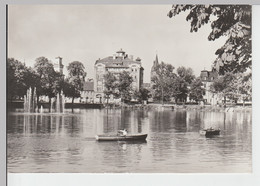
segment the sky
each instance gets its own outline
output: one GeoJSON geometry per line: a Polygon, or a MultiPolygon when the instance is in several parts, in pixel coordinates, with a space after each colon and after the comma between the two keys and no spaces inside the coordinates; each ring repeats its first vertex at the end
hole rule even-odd
{"type": "Polygon", "coordinates": [[[168,5],[8,5],[8,56],[23,62],[28,66],[33,66],[36,58],[43,56],[53,61],[58,56],[62,57],[65,66],[64,73],[67,75],[66,67],[70,62],[79,61],[83,63],[87,74],[87,78],[93,78],[95,61],[112,55],[122,48],[128,54],[142,59],[142,65],[144,69],[144,82],[150,82],[150,72],[157,53],[160,61],[172,64],[176,69],[181,66],[192,68],[196,76],[199,76],[201,70],[210,70],[213,63],[216,58],[215,51],[225,43],[225,37],[209,42],[207,38],[211,30],[210,24],[202,26],[197,33],[190,33],[190,23],[186,21],[187,12],[182,13],[172,18],[168,18],[167,14],[171,8],[170,4],[168,5]]]}

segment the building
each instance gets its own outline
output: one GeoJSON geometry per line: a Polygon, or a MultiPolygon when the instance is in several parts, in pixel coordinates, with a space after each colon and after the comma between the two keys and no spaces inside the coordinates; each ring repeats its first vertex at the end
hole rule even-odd
{"type": "Polygon", "coordinates": [[[133,78],[132,88],[136,90],[139,90],[143,83],[143,70],[144,70],[141,63],[141,59],[139,57],[134,60],[133,55],[130,55],[126,54],[122,49],[118,51],[113,56],[109,56],[105,58],[97,60],[95,64],[94,75],[94,84],[95,100],[99,100],[99,102],[104,102],[104,95],[105,85],[104,87],[105,81],[104,76],[107,72],[111,72],[112,73],[116,76],[120,73],[124,71],[126,71],[130,72],[130,73],[133,78]]]}
{"type": "Polygon", "coordinates": [[[55,60],[54,64],[53,62],[54,66],[54,70],[57,72],[58,72],[63,75],[63,71],[64,65],[62,63],[62,58],[60,57],[56,57],[55,60]]]}
{"type": "Polygon", "coordinates": [[[205,89],[205,95],[203,97],[205,103],[213,105],[216,105],[218,101],[218,95],[210,91],[210,86],[213,84],[214,80],[218,78],[218,72],[214,69],[210,70],[212,71],[202,70],[200,76],[200,77],[202,81],[203,85],[205,89]]]}
{"type": "Polygon", "coordinates": [[[95,94],[94,93],[94,82],[92,78],[90,81],[89,79],[86,83],[85,81],[83,85],[83,90],[81,92],[81,99],[83,103],[94,103],[95,94]]]}

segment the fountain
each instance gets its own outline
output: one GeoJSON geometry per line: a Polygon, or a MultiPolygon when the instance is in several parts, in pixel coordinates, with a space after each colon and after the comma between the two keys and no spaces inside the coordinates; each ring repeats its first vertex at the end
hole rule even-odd
{"type": "Polygon", "coordinates": [[[64,113],[65,103],[65,97],[63,93],[63,92],[62,90],[60,94],[58,93],[57,92],[56,101],[56,113],[64,113]]]}
{"type": "Polygon", "coordinates": [[[57,93],[56,100],[56,112],[59,113],[60,113],[60,97],[59,93],[57,93]]]}
{"type": "Polygon", "coordinates": [[[36,88],[34,88],[34,91],[31,87],[27,90],[27,94],[25,95],[24,96],[24,112],[31,113],[31,112],[35,112],[36,108],[36,88]]]}
{"type": "Polygon", "coordinates": [[[53,105],[54,99],[50,98],[48,99],[51,99],[50,103],[51,101],[50,109],[50,113],[52,113],[53,105]]]}
{"type": "Polygon", "coordinates": [[[40,109],[40,113],[43,113],[43,106],[41,105],[40,109]]]}
{"type": "MultiPolygon", "coordinates": [[[[43,105],[39,108],[37,104],[37,101],[36,88],[32,89],[31,86],[27,91],[26,95],[24,95],[24,112],[29,113],[33,113],[38,112],[43,113],[43,105]]],[[[57,93],[56,98],[49,98],[50,100],[50,113],[54,113],[52,112],[59,113],[64,113],[65,103],[65,96],[63,93],[63,91],[60,92],[62,93],[57,93]]]]}
{"type": "Polygon", "coordinates": [[[64,113],[65,105],[65,94],[64,96],[63,91],[61,91],[61,103],[62,113],[64,113]]]}

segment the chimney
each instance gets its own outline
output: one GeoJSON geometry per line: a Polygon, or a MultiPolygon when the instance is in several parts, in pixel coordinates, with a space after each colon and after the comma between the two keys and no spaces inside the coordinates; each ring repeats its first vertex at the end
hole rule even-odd
{"type": "Polygon", "coordinates": [[[116,59],[116,54],[113,54],[113,59],[116,59]]]}

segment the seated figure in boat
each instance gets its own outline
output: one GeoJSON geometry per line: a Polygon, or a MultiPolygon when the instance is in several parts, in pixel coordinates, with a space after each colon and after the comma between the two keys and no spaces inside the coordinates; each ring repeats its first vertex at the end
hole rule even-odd
{"type": "Polygon", "coordinates": [[[127,134],[127,130],[125,129],[121,130],[119,130],[118,133],[120,136],[126,136],[127,134]]]}

